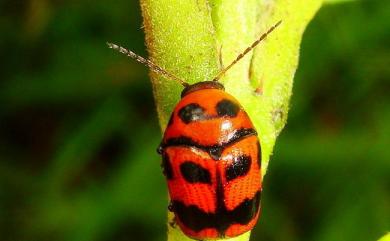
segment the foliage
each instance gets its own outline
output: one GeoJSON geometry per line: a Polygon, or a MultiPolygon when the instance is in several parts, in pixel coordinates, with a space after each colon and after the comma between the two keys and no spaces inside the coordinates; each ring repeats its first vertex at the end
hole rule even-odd
{"type": "Polygon", "coordinates": [[[390,239],[390,233],[388,233],[385,235],[380,239],[377,241],[389,241],[390,239]]]}
{"type": "MultiPolygon", "coordinates": [[[[141,4],[143,12],[146,37],[150,55],[154,62],[173,73],[180,78],[193,83],[206,80],[212,80],[218,73],[218,64],[225,67],[231,62],[264,32],[281,19],[284,23],[270,35],[254,52],[249,54],[228,72],[221,80],[227,91],[237,98],[247,111],[259,133],[262,146],[262,174],[265,174],[276,138],[286,123],[288,109],[294,74],[297,66],[301,37],[306,26],[321,4],[320,0],[305,1],[283,0],[273,2],[249,0],[234,1],[206,0],[201,1],[143,0],[141,4]],[[262,92],[256,95],[255,90],[262,92]]],[[[163,130],[169,118],[172,110],[179,99],[182,87],[176,82],[154,73],[151,77],[160,121],[163,130]]],[[[169,232],[168,240],[184,240],[185,236],[174,230],[168,224],[169,232]]],[[[248,240],[248,235],[244,238],[238,240],[248,240]]]]}

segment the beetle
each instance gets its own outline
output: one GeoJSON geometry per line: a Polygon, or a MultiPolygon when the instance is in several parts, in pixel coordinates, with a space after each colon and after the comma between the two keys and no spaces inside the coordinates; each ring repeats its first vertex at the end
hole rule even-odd
{"type": "Polygon", "coordinates": [[[251,230],[259,219],[262,187],[261,164],[261,144],[256,129],[244,109],[234,97],[225,91],[224,86],[218,81],[225,73],[272,32],[282,22],[279,21],[241,53],[234,61],[221,71],[213,80],[200,82],[191,85],[165,70],[151,61],[115,44],[107,43],[109,47],[129,56],[150,67],[154,71],[177,81],[184,86],[180,100],[174,109],[168,123],[161,143],[157,152],[162,155],[162,166],[167,182],[170,198],[169,210],[175,213],[175,221],[186,236],[200,240],[235,237],[251,230]]]}

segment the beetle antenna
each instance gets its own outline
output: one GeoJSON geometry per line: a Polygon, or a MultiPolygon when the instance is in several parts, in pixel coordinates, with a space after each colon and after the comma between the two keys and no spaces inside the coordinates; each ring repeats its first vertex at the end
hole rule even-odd
{"type": "Polygon", "coordinates": [[[282,21],[280,20],[274,25],[270,28],[269,27],[268,31],[263,34],[246,49],[240,54],[238,55],[236,59],[225,68],[221,70],[213,80],[213,81],[217,81],[233,66],[240,60],[248,53],[252,50],[261,42],[276,28],[280,25],[282,21]]]}
{"type": "Polygon", "coordinates": [[[121,46],[117,45],[113,43],[107,42],[108,47],[117,51],[132,58],[141,63],[147,66],[153,71],[159,74],[165,75],[165,76],[178,82],[184,87],[190,86],[189,85],[189,84],[183,80],[178,77],[167,71],[150,60],[138,55],[135,53],[121,46]]]}

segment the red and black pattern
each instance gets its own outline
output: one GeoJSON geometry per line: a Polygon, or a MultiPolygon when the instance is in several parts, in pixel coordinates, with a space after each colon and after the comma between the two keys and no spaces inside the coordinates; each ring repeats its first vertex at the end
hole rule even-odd
{"type": "Polygon", "coordinates": [[[220,237],[234,237],[251,230],[257,221],[260,211],[261,187],[261,152],[260,143],[254,126],[238,101],[224,91],[223,86],[216,82],[201,82],[184,89],[181,100],[175,108],[170,119],[161,144],[158,151],[163,157],[163,171],[167,179],[171,202],[171,210],[175,213],[176,221],[185,234],[196,239],[214,239],[220,237]]]}

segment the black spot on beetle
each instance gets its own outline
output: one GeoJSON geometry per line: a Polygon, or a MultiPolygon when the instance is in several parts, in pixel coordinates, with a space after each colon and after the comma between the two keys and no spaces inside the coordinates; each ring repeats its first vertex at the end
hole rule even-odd
{"type": "Polygon", "coordinates": [[[246,224],[250,222],[256,215],[259,209],[260,209],[261,195],[261,191],[258,191],[252,199],[246,199],[238,206],[232,211],[232,216],[234,216],[236,222],[242,224],[246,224]]]}
{"type": "Polygon", "coordinates": [[[218,116],[222,117],[223,116],[233,117],[237,116],[238,112],[239,112],[240,108],[237,104],[229,100],[225,99],[224,99],[220,101],[219,101],[216,106],[216,109],[218,116]]]}
{"type": "Polygon", "coordinates": [[[226,170],[226,179],[229,181],[241,176],[244,176],[249,172],[251,164],[251,158],[250,156],[242,155],[243,156],[239,156],[234,159],[232,164],[229,165],[226,170]]]}
{"type": "Polygon", "coordinates": [[[192,183],[202,183],[211,184],[211,179],[209,171],[201,166],[195,163],[190,161],[186,161],[180,165],[180,170],[183,177],[187,182],[192,183]]]}
{"type": "Polygon", "coordinates": [[[185,124],[189,124],[191,122],[205,119],[207,118],[204,112],[205,110],[199,105],[195,103],[191,103],[183,107],[179,110],[178,114],[180,118],[185,124]]]}
{"type": "Polygon", "coordinates": [[[169,157],[165,152],[163,155],[162,163],[163,171],[163,172],[167,179],[169,180],[173,178],[173,172],[169,157]]]}

